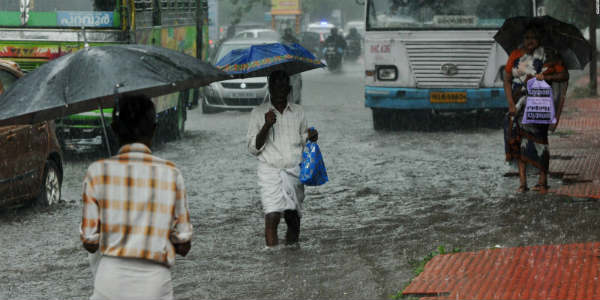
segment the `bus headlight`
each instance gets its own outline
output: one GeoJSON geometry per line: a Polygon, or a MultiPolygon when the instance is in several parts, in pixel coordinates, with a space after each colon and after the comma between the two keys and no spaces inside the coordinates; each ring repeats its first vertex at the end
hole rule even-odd
{"type": "Polygon", "coordinates": [[[395,81],[398,77],[398,71],[396,66],[392,65],[382,65],[380,66],[376,66],[377,79],[383,81],[395,81]]]}

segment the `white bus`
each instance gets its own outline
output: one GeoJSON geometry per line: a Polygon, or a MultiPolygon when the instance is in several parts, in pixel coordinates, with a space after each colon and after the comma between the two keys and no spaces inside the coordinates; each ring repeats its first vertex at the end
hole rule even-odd
{"type": "MultiPolygon", "coordinates": [[[[365,50],[364,60],[365,68],[365,105],[372,109],[375,130],[385,129],[408,119],[428,119],[432,112],[463,112],[481,110],[505,110],[507,105],[503,88],[503,69],[509,55],[494,41],[493,37],[506,18],[517,16],[532,16],[536,13],[535,0],[365,0],[366,17],[365,50]]],[[[515,39],[523,38],[516,35],[515,39]]]]}

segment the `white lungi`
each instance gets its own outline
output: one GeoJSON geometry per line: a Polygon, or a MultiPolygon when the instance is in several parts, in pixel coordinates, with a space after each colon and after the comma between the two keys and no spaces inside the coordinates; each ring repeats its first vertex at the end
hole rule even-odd
{"type": "Polygon", "coordinates": [[[147,299],[149,300],[154,299],[169,300],[173,299],[173,292],[171,280],[171,273],[168,267],[149,261],[141,259],[122,258],[109,256],[101,256],[96,270],[94,284],[94,291],[91,300],[125,299],[147,299]]]}
{"type": "Polygon", "coordinates": [[[282,169],[274,168],[263,162],[259,162],[257,171],[258,183],[260,187],[262,208],[265,214],[273,212],[282,212],[286,210],[297,210],[300,217],[304,198],[304,185],[300,182],[298,177],[300,170],[299,166],[288,169],[282,169]]]}

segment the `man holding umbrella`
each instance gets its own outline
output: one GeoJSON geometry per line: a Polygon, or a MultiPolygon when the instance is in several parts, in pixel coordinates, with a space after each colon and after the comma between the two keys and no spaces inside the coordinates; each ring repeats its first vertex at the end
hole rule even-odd
{"type": "Polygon", "coordinates": [[[257,157],[259,161],[257,175],[261,193],[261,201],[264,213],[265,225],[265,238],[267,247],[272,247],[278,245],[277,229],[282,214],[287,225],[286,245],[296,244],[299,239],[302,202],[304,198],[304,187],[298,178],[303,148],[307,140],[317,141],[318,137],[317,131],[313,129],[307,129],[307,122],[302,106],[287,102],[291,89],[289,75],[284,71],[279,70],[271,73],[268,79],[270,100],[257,107],[252,111],[247,135],[249,152],[257,157]]]}
{"type": "Polygon", "coordinates": [[[153,103],[148,96],[124,96],[115,107],[112,126],[122,146],[117,155],[94,163],[88,168],[83,185],[83,209],[80,233],[84,248],[89,252],[97,255],[90,257],[94,275],[94,291],[91,299],[173,299],[170,268],[175,263],[175,253],[185,256],[191,247],[192,228],[182,174],[173,163],[153,156],[150,149],[156,125],[156,114],[153,103]]]}
{"type": "Polygon", "coordinates": [[[316,141],[318,137],[317,130],[307,128],[307,123],[303,108],[299,105],[287,102],[291,90],[290,75],[299,73],[324,66],[315,56],[298,44],[289,45],[274,43],[272,44],[254,45],[247,49],[233,50],[217,62],[216,66],[230,75],[244,78],[268,76],[270,100],[254,108],[251,114],[247,135],[249,152],[257,157],[259,161],[257,175],[261,193],[261,200],[265,217],[265,239],[268,248],[278,245],[277,230],[282,214],[287,224],[286,244],[290,245],[298,242],[300,230],[301,204],[304,198],[304,187],[298,179],[303,149],[307,140],[316,141]]]}

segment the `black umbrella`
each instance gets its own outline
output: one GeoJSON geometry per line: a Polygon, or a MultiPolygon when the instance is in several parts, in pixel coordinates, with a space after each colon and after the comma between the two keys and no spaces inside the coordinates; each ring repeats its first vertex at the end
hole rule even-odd
{"type": "Polygon", "coordinates": [[[16,81],[12,87],[0,96],[0,126],[14,124],[34,123],[104,107],[112,107],[117,94],[140,93],[154,97],[205,85],[213,82],[230,78],[230,76],[209,64],[191,56],[176,51],[158,47],[138,45],[114,45],[87,48],[51,61],[16,81]]]}
{"type": "Polygon", "coordinates": [[[592,46],[583,36],[577,27],[571,24],[563,22],[549,16],[544,16],[540,17],[514,17],[506,19],[504,23],[493,38],[497,42],[509,53],[521,46],[526,28],[531,25],[535,26],[541,33],[540,45],[545,47],[552,48],[559,52],[567,69],[582,69],[591,60],[592,46]]]}

